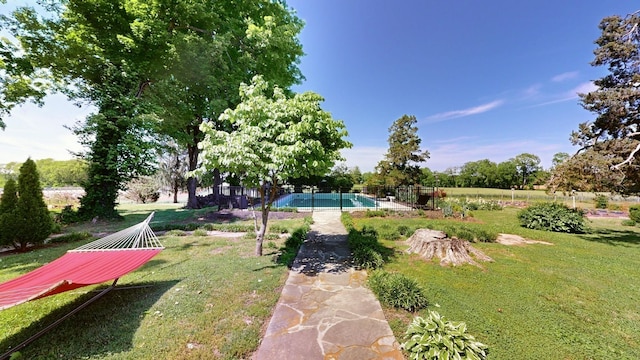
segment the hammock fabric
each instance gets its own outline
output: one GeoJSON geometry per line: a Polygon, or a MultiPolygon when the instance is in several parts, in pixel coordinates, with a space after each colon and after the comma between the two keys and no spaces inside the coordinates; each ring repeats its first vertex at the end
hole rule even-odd
{"type": "Polygon", "coordinates": [[[68,251],[65,255],[37,269],[12,280],[0,284],[0,310],[33,300],[90,285],[97,284],[116,279],[140,267],[164,249],[153,232],[148,225],[153,216],[153,212],[144,222],[90,243],[76,249],[68,251]]]}

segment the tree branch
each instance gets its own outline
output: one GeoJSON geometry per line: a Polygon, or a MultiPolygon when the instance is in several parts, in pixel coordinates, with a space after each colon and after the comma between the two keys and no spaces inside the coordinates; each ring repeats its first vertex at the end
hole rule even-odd
{"type": "Polygon", "coordinates": [[[639,150],[640,152],[640,143],[639,143],[626,159],[621,163],[614,165],[610,168],[613,170],[620,170],[621,167],[626,164],[630,163],[633,159],[635,155],[639,150]]]}

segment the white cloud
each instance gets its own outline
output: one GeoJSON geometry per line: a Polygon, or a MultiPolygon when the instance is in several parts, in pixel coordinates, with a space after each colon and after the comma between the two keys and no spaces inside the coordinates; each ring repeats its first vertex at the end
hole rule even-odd
{"type": "Polygon", "coordinates": [[[427,117],[425,120],[429,123],[433,123],[451,119],[469,116],[478,114],[486,112],[498,107],[505,102],[502,100],[495,100],[495,101],[471,108],[459,110],[455,110],[432,115],[427,117]]]}
{"type": "Polygon", "coordinates": [[[551,81],[556,82],[562,82],[566,80],[572,79],[578,76],[578,71],[574,71],[570,72],[567,72],[559,74],[553,77],[552,77],[551,81]]]}
{"type": "Polygon", "coordinates": [[[541,103],[530,106],[531,107],[537,107],[549,105],[568,101],[575,100],[579,98],[578,94],[583,93],[588,93],[594,91],[598,88],[592,81],[582,83],[568,91],[565,92],[557,96],[555,99],[541,103]]]}
{"type": "Polygon", "coordinates": [[[533,140],[515,140],[486,144],[473,142],[468,139],[460,139],[456,141],[452,141],[444,142],[429,149],[431,157],[427,162],[425,166],[435,171],[442,171],[451,167],[461,166],[468,162],[476,161],[487,159],[493,162],[498,163],[505,161],[518,155],[525,152],[531,153],[540,157],[541,161],[541,165],[545,168],[549,168],[554,154],[562,151],[571,153],[569,145],[565,146],[554,144],[548,144],[533,140]]]}
{"type": "Polygon", "coordinates": [[[77,137],[63,125],[72,125],[77,121],[82,119],[94,109],[90,107],[79,108],[69,102],[61,95],[54,95],[45,98],[45,104],[42,108],[32,104],[26,104],[15,109],[6,120],[7,127],[4,131],[0,131],[0,163],[21,162],[30,157],[34,160],[48,158],[62,160],[74,158],[69,151],[77,152],[81,149],[77,137]]]}
{"type": "Polygon", "coordinates": [[[362,172],[372,172],[377,164],[384,158],[384,155],[387,151],[387,147],[359,146],[355,146],[350,149],[346,149],[341,152],[346,161],[345,162],[348,168],[356,167],[357,165],[362,172]]]}

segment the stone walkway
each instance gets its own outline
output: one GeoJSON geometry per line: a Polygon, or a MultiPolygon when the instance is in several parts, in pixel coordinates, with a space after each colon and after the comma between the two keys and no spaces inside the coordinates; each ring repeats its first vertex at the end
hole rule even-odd
{"type": "Polygon", "coordinates": [[[346,231],[340,220],[340,213],[336,211],[325,211],[313,213],[314,222],[308,237],[297,256],[258,351],[252,356],[253,360],[320,359],[331,360],[404,359],[397,342],[383,314],[380,304],[370,290],[364,286],[367,272],[355,270],[350,264],[346,231]]]}

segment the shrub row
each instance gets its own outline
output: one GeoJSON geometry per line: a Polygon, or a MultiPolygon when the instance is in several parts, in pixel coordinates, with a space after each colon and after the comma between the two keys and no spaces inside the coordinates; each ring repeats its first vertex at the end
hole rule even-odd
{"type": "Polygon", "coordinates": [[[312,218],[309,216],[304,218],[304,221],[302,226],[294,230],[291,234],[286,240],[284,246],[281,250],[277,258],[277,262],[285,265],[290,267],[293,263],[301,246],[304,242],[310,229],[310,226],[313,222],[312,218]]]}
{"type": "Polygon", "coordinates": [[[54,237],[49,239],[48,243],[66,243],[79,241],[88,239],[93,237],[92,233],[86,232],[74,232],[70,233],[59,236],[54,237]]]}
{"type": "Polygon", "coordinates": [[[154,231],[166,231],[175,230],[190,231],[194,231],[198,229],[202,229],[208,231],[238,232],[254,232],[254,225],[236,224],[219,224],[209,223],[205,224],[191,223],[187,223],[185,224],[166,224],[156,225],[152,226],[154,231]]]}

